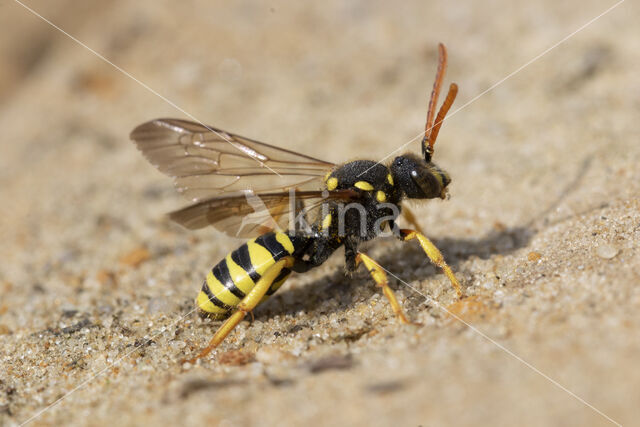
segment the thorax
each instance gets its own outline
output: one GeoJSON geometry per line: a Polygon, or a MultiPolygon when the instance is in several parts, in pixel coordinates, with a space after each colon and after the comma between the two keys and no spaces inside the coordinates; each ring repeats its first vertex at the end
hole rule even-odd
{"type": "Polygon", "coordinates": [[[356,191],[360,197],[348,204],[336,202],[331,204],[329,212],[330,219],[324,214],[320,220],[320,228],[326,230],[329,225],[329,234],[339,237],[353,236],[361,240],[369,240],[377,236],[386,225],[386,221],[394,219],[400,214],[400,205],[401,193],[395,183],[388,167],[384,165],[368,160],[358,160],[340,165],[325,177],[326,188],[330,191],[341,189],[348,189],[356,191]]]}

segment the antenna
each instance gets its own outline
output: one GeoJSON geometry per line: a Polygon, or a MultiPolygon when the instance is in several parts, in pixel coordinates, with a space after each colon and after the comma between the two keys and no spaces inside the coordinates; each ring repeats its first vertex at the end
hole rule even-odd
{"type": "Polygon", "coordinates": [[[435,110],[446,69],[447,63],[447,52],[445,46],[439,42],[438,47],[439,54],[438,59],[438,67],[429,103],[425,128],[425,133],[422,142],[422,150],[424,157],[427,162],[431,160],[434,145],[442,123],[446,115],[454,101],[457,94],[458,88],[455,82],[451,84],[445,100],[437,115],[434,123],[434,118],[435,110]]]}
{"type": "Polygon", "coordinates": [[[458,90],[458,84],[452,83],[449,88],[446,98],[439,111],[436,118],[435,123],[431,132],[428,138],[428,150],[432,155],[433,151],[433,147],[442,124],[446,115],[453,103],[457,94],[458,90]]]}

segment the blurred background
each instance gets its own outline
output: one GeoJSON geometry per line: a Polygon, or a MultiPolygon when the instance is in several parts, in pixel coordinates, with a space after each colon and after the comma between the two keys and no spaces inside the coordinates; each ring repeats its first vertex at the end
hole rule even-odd
{"type": "Polygon", "coordinates": [[[637,418],[640,294],[633,288],[640,278],[638,190],[640,80],[639,7],[632,1],[415,1],[238,2],[6,1],[0,5],[0,188],[0,355],[0,422],[21,423],[105,367],[106,373],[38,418],[37,422],[102,425],[113,422],[116,411],[124,424],[171,423],[238,425],[360,424],[375,425],[541,425],[629,423],[637,418]],[[168,180],[147,163],[127,137],[136,124],[158,117],[196,118],[215,127],[334,162],[363,158],[388,161],[405,150],[417,152],[436,66],[438,41],[446,44],[450,58],[444,86],[456,81],[461,91],[440,133],[434,160],[452,175],[451,200],[412,205],[426,232],[441,248],[463,282],[469,298],[457,302],[442,275],[430,266],[419,249],[386,240],[369,251],[402,279],[437,300],[580,397],[581,402],[393,279],[393,284],[411,317],[426,325],[416,330],[401,329],[365,274],[344,278],[340,254],[312,273],[292,279],[221,351],[242,351],[239,363],[209,363],[183,372],[176,360],[205,343],[216,326],[189,316],[187,325],[174,322],[188,313],[206,270],[242,242],[210,229],[191,234],[168,221],[164,213],[185,205],[168,180]],[[151,336],[153,343],[115,368],[110,364],[151,336]]]}

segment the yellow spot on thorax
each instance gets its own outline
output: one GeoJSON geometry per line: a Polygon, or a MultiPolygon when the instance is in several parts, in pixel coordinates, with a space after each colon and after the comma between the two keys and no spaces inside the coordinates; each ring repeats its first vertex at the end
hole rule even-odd
{"type": "Polygon", "coordinates": [[[388,174],[387,176],[387,180],[389,183],[389,184],[393,186],[394,184],[393,178],[391,174],[388,174]]]}
{"type": "Polygon", "coordinates": [[[321,225],[322,229],[327,229],[330,227],[332,220],[332,216],[333,215],[329,214],[324,217],[324,218],[321,225]]]}
{"type": "Polygon", "coordinates": [[[374,188],[371,184],[365,181],[359,181],[354,184],[355,187],[364,191],[372,191],[374,188]]]}
{"type": "Polygon", "coordinates": [[[377,191],[376,195],[376,199],[380,202],[385,202],[386,200],[386,194],[382,191],[377,191]]]}
{"type": "Polygon", "coordinates": [[[330,177],[332,178],[327,179],[326,184],[327,184],[327,188],[330,192],[331,191],[337,188],[338,184],[338,179],[334,177],[330,177]]]}

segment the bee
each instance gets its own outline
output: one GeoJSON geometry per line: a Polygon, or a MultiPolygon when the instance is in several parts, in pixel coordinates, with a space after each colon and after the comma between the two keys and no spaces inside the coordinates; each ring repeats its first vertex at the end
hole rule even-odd
{"type": "Polygon", "coordinates": [[[403,241],[417,240],[428,258],[445,273],[460,299],[462,295],[461,286],[437,247],[422,233],[414,215],[400,203],[405,199],[421,199],[446,198],[450,175],[432,162],[433,148],[442,123],[457,94],[457,85],[453,82],[436,117],[435,111],[447,63],[447,53],[443,44],[439,44],[438,69],[429,102],[421,156],[405,152],[386,165],[370,160],[356,160],[338,165],[197,123],[178,119],[157,119],[138,125],[129,136],[148,160],[162,172],[174,178],[176,188],[195,203],[169,214],[170,218],[188,229],[199,229],[210,225],[230,236],[252,238],[230,253],[209,271],[195,302],[202,315],[225,320],[204,349],[187,363],[206,356],[222,342],[248,313],[279,289],[292,272],[303,273],[324,263],[334,251],[344,245],[346,272],[354,272],[362,263],[386,297],[400,322],[410,323],[390,287],[384,269],[370,257],[358,249],[361,243],[378,237],[387,230],[403,241]],[[415,229],[400,229],[395,222],[401,212],[415,229]]]}

